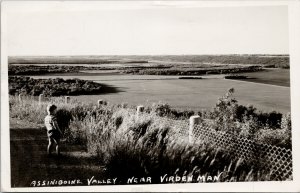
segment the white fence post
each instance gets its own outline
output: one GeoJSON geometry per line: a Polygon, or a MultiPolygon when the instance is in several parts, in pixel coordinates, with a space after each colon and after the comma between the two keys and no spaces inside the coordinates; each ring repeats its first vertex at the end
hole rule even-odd
{"type": "Polygon", "coordinates": [[[195,115],[190,117],[189,133],[189,142],[192,143],[193,143],[193,131],[196,125],[200,123],[200,117],[199,115],[195,115]]]}
{"type": "Polygon", "coordinates": [[[39,105],[41,105],[41,104],[44,99],[44,95],[42,94],[40,94],[39,97],[39,105]]]}
{"type": "MultiPolygon", "coordinates": [[[[91,111],[87,111],[87,115],[91,118],[90,119],[91,124],[93,122],[93,118],[92,113],[91,111]]],[[[89,130],[91,134],[93,131],[91,126],[89,130]]]]}
{"type": "Polygon", "coordinates": [[[69,96],[65,96],[65,102],[66,104],[70,102],[70,97],[69,96]]]}
{"type": "Polygon", "coordinates": [[[97,102],[99,108],[103,103],[103,100],[101,99],[100,98],[97,102]]]}
{"type": "Polygon", "coordinates": [[[126,108],[127,106],[127,104],[126,103],[122,103],[121,106],[121,108],[126,108]]]}
{"type": "Polygon", "coordinates": [[[144,106],[140,105],[141,106],[137,106],[136,118],[138,119],[142,112],[144,112],[144,106]]]}
{"type": "Polygon", "coordinates": [[[98,107],[99,107],[103,105],[108,105],[108,102],[102,99],[100,99],[97,101],[98,107]]]}
{"type": "Polygon", "coordinates": [[[22,102],[22,94],[19,94],[18,96],[19,102],[22,102]]]}
{"type": "Polygon", "coordinates": [[[97,103],[98,104],[98,108],[99,107],[104,104],[104,100],[103,99],[99,99],[97,103]]]}

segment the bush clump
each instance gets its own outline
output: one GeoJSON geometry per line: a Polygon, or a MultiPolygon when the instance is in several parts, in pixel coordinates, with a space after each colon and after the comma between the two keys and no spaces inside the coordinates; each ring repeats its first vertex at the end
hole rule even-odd
{"type": "Polygon", "coordinates": [[[247,79],[248,77],[244,75],[240,75],[236,74],[237,75],[233,74],[229,74],[231,75],[227,75],[223,78],[228,79],[247,79]]]}
{"type": "MultiPolygon", "coordinates": [[[[151,113],[153,113],[160,117],[166,117],[171,119],[180,120],[189,119],[189,117],[195,114],[195,112],[191,110],[181,110],[173,109],[169,104],[165,103],[154,103],[152,106],[147,108],[146,111],[146,112],[151,113]]],[[[200,114],[200,112],[197,113],[200,114]]]]}
{"type": "Polygon", "coordinates": [[[90,81],[83,80],[77,79],[71,79],[65,80],[61,78],[47,79],[34,79],[29,77],[17,76],[9,76],[9,94],[12,95],[20,94],[38,96],[39,94],[43,94],[46,96],[52,96],[73,95],[94,94],[101,93],[101,84],[90,81]]]}
{"type": "Polygon", "coordinates": [[[240,105],[237,100],[233,98],[234,90],[232,87],[224,96],[219,99],[213,110],[209,112],[203,113],[203,118],[214,120],[210,122],[210,127],[217,131],[223,131],[227,133],[244,137],[253,140],[255,140],[259,143],[266,143],[272,145],[283,146],[281,147],[291,148],[291,119],[290,114],[284,115],[281,113],[275,111],[269,112],[263,112],[259,111],[251,105],[248,106],[240,105]]]}

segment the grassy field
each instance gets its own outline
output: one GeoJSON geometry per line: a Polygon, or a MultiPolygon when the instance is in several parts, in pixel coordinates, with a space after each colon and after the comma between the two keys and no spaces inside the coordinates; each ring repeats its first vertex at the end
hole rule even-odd
{"type": "Polygon", "coordinates": [[[271,68],[267,68],[263,70],[265,71],[246,73],[241,73],[244,75],[248,76],[248,79],[241,79],[241,81],[246,81],[259,83],[275,85],[281,86],[290,87],[290,70],[288,69],[271,68]]]}
{"type": "Polygon", "coordinates": [[[97,95],[81,96],[74,96],[78,101],[87,102],[87,101],[96,103],[98,99],[103,99],[116,104],[125,102],[129,104],[148,104],[160,102],[165,102],[178,109],[189,109],[194,110],[211,109],[218,97],[224,93],[227,89],[232,87],[237,89],[235,96],[243,105],[251,104],[263,111],[270,111],[274,110],[282,112],[290,112],[290,91],[289,87],[284,87],[272,85],[247,82],[243,81],[238,81],[226,80],[218,78],[213,78],[189,80],[179,79],[175,76],[165,76],[113,75],[89,76],[88,74],[85,76],[64,76],[60,75],[56,76],[33,76],[37,78],[62,77],[67,79],[72,78],[78,78],[86,80],[92,80],[101,83],[103,83],[112,88],[114,88],[115,92],[111,93],[97,95]]]}

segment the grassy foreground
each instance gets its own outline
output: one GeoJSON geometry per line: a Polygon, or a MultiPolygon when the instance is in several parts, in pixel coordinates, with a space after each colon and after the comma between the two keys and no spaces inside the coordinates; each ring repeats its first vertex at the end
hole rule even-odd
{"type": "MultiPolygon", "coordinates": [[[[105,168],[104,176],[119,179],[119,184],[126,184],[129,178],[133,177],[140,178],[148,176],[152,178],[152,183],[165,183],[182,182],[182,176],[192,176],[192,182],[199,182],[199,175],[202,182],[212,182],[214,178],[210,179],[209,176],[219,176],[218,181],[224,182],[229,181],[253,181],[276,180],[272,178],[271,171],[265,169],[263,160],[246,161],[241,159],[232,157],[232,152],[228,149],[219,147],[209,141],[197,141],[197,145],[188,142],[187,137],[182,136],[177,128],[159,121],[159,117],[172,117],[176,119],[181,119],[187,114],[175,114],[168,105],[162,104],[146,107],[147,114],[136,118],[134,107],[126,107],[126,105],[107,105],[99,107],[89,104],[81,104],[74,101],[66,105],[61,98],[51,98],[49,102],[55,103],[58,107],[57,117],[60,126],[63,130],[66,141],[70,144],[75,144],[84,146],[90,154],[98,159],[100,164],[105,168]],[[181,176],[181,181],[163,177],[166,176],[181,176]]],[[[289,114],[283,115],[275,112],[267,113],[259,112],[252,106],[247,107],[239,105],[232,95],[235,90],[231,89],[227,94],[220,99],[212,110],[207,112],[198,112],[202,119],[212,119],[209,126],[213,129],[241,136],[255,140],[259,143],[265,143],[290,148],[291,130],[289,114]]],[[[46,113],[47,101],[39,105],[37,101],[28,98],[20,102],[17,97],[10,96],[10,117],[42,124],[46,113]]]]}

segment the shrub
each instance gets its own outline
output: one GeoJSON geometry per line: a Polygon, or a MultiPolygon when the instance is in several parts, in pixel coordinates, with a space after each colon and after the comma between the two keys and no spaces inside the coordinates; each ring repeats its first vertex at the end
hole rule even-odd
{"type": "Polygon", "coordinates": [[[209,113],[209,118],[215,120],[212,126],[215,130],[225,131],[232,134],[237,134],[241,131],[240,130],[237,126],[236,128],[237,112],[238,107],[237,100],[233,98],[232,99],[233,92],[234,94],[234,89],[232,88],[228,90],[228,91],[224,96],[220,98],[210,114],[209,113]]]}
{"type": "Polygon", "coordinates": [[[69,110],[65,109],[58,109],[56,113],[56,114],[58,125],[62,131],[63,132],[67,129],[69,128],[70,121],[73,119],[72,114],[69,110]]]}
{"type": "Polygon", "coordinates": [[[218,101],[216,105],[211,112],[207,113],[203,113],[203,118],[207,118],[215,120],[208,126],[218,131],[223,131],[230,134],[237,135],[250,139],[255,140],[259,143],[266,143],[272,145],[276,145],[291,148],[291,129],[290,114],[284,115],[284,116],[280,113],[273,111],[268,113],[264,112],[257,111],[257,109],[250,105],[248,106],[239,105],[237,100],[232,97],[234,93],[234,89],[232,88],[222,97],[218,101]]]}
{"type": "MultiPolygon", "coordinates": [[[[163,117],[167,117],[172,119],[176,119],[180,120],[187,119],[191,116],[195,114],[195,112],[191,110],[183,110],[185,111],[180,110],[172,109],[170,105],[165,103],[155,103],[149,108],[148,109],[149,114],[151,112],[157,115],[158,116],[163,117]]],[[[199,111],[198,114],[201,114],[199,111]]]]}
{"type": "Polygon", "coordinates": [[[263,129],[265,130],[260,130],[256,133],[255,138],[255,139],[261,143],[268,144],[276,145],[277,146],[286,148],[290,149],[292,148],[291,139],[291,132],[285,131],[287,130],[279,129],[274,130],[272,129],[263,129]]]}
{"type": "Polygon", "coordinates": [[[100,93],[102,89],[102,85],[98,83],[91,81],[87,81],[78,79],[74,79],[64,80],[60,78],[50,79],[35,79],[27,77],[17,76],[9,76],[9,95],[21,94],[30,95],[36,96],[40,94],[44,94],[46,96],[54,96],[69,95],[92,94],[100,93]]]}
{"type": "Polygon", "coordinates": [[[281,129],[288,130],[286,131],[291,131],[291,115],[292,114],[288,113],[282,116],[281,125],[281,129]]]}
{"type": "Polygon", "coordinates": [[[88,132],[85,130],[86,126],[84,123],[85,122],[75,121],[71,121],[67,130],[64,132],[64,136],[66,140],[69,144],[75,144],[80,145],[87,146],[87,136],[86,132],[88,132]]]}
{"type": "Polygon", "coordinates": [[[247,76],[243,75],[233,74],[229,75],[227,75],[223,78],[228,79],[247,79],[247,76]]]}
{"type": "Polygon", "coordinates": [[[241,133],[240,131],[239,136],[254,140],[256,138],[254,137],[260,129],[258,124],[257,119],[251,116],[250,117],[244,116],[244,120],[242,125],[241,123],[241,133]]]}

